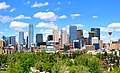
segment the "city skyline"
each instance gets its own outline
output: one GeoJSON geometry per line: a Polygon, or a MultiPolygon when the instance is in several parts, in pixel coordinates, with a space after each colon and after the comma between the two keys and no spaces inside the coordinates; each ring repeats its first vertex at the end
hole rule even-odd
{"type": "MultiPolygon", "coordinates": [[[[25,37],[28,36],[28,28],[29,24],[33,24],[34,28],[34,39],[35,39],[35,35],[41,33],[46,37],[47,35],[52,34],[53,28],[56,26],[59,28],[59,34],[62,28],[67,28],[68,31],[68,25],[74,25],[78,26],[78,29],[82,29],[85,37],[87,36],[88,38],[88,33],[91,29],[92,28],[97,28],[99,27],[101,31],[101,39],[105,42],[109,42],[108,30],[113,32],[112,36],[114,39],[115,40],[119,39],[120,25],[119,11],[120,9],[119,0],[113,1],[115,0],[107,1],[109,0],[104,1],[106,0],[95,1],[97,0],[90,1],[80,0],[82,1],[63,0],[57,0],[53,1],[47,0],[36,1],[30,0],[13,1],[5,0],[1,0],[0,3],[0,28],[1,26],[0,33],[0,37],[4,36],[2,35],[8,36],[15,35],[16,37],[17,43],[18,41],[19,35],[18,30],[23,30],[25,37]]],[[[35,40],[33,41],[35,42],[35,40]]]]}

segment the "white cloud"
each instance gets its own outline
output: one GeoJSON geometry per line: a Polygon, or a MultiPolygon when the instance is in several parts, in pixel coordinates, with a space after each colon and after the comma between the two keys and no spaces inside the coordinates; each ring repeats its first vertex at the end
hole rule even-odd
{"type": "Polygon", "coordinates": [[[49,3],[47,2],[43,3],[39,3],[35,2],[31,7],[40,7],[49,5],[49,3]]]}
{"type": "Polygon", "coordinates": [[[46,11],[49,11],[49,9],[46,9],[46,11]]]}
{"type": "Polygon", "coordinates": [[[1,32],[0,30],[0,34],[4,34],[6,32],[1,32]]]}
{"type": "Polygon", "coordinates": [[[10,11],[10,13],[16,10],[16,8],[12,8],[10,11]]]}
{"type": "Polygon", "coordinates": [[[22,22],[18,21],[12,21],[10,24],[10,28],[25,28],[29,26],[29,24],[27,23],[22,22]]]}
{"type": "Polygon", "coordinates": [[[80,27],[84,27],[84,25],[80,24],[73,24],[79,28],[80,27]]]}
{"type": "Polygon", "coordinates": [[[3,23],[9,22],[13,20],[13,18],[8,16],[4,16],[0,15],[0,21],[3,23]]]}
{"type": "Polygon", "coordinates": [[[71,16],[74,20],[75,17],[79,17],[81,15],[79,14],[71,14],[71,16]]]}
{"type": "Polygon", "coordinates": [[[36,27],[40,27],[43,28],[41,27],[48,28],[54,28],[55,26],[56,25],[52,22],[48,23],[41,22],[37,24],[36,27]]]}
{"type": "Polygon", "coordinates": [[[31,19],[31,17],[22,15],[20,15],[14,18],[15,19],[17,20],[18,19],[31,19]]]}
{"type": "Polygon", "coordinates": [[[68,17],[65,15],[63,15],[58,18],[60,19],[64,19],[68,17]]]}
{"type": "Polygon", "coordinates": [[[70,2],[72,1],[68,1],[68,4],[72,3],[70,2]]]}
{"type": "Polygon", "coordinates": [[[108,28],[116,29],[120,29],[120,23],[118,22],[116,23],[112,23],[108,25],[108,28]]]}
{"type": "Polygon", "coordinates": [[[54,12],[39,12],[35,14],[34,15],[35,18],[39,18],[45,20],[55,21],[57,18],[57,14],[56,16],[54,12]]]}
{"type": "Polygon", "coordinates": [[[0,11],[2,9],[6,9],[10,7],[10,5],[7,5],[6,2],[1,2],[0,5],[0,11]]]}
{"type": "Polygon", "coordinates": [[[120,29],[117,29],[114,31],[119,32],[120,32],[120,29]]]}
{"type": "Polygon", "coordinates": [[[97,27],[101,29],[99,30],[102,32],[109,32],[110,30],[110,29],[103,27],[97,27]]]}
{"type": "Polygon", "coordinates": [[[61,2],[56,3],[59,4],[61,4],[61,2]]]}
{"type": "Polygon", "coordinates": [[[52,11],[59,11],[60,9],[60,7],[56,8],[52,11]]]}
{"type": "Polygon", "coordinates": [[[92,16],[92,18],[98,18],[98,16],[92,16]]]}

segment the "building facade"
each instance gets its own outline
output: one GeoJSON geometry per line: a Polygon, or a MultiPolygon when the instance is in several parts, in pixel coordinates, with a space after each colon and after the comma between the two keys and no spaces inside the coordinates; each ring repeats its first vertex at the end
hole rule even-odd
{"type": "Polygon", "coordinates": [[[67,32],[65,28],[64,27],[61,31],[61,48],[64,48],[64,44],[67,43],[67,32]]]}
{"type": "Polygon", "coordinates": [[[43,34],[36,34],[36,43],[44,42],[43,41],[43,34]]]}
{"type": "Polygon", "coordinates": [[[72,41],[77,39],[77,26],[70,26],[69,29],[69,31],[70,43],[72,43],[74,42],[72,41]]]}
{"type": "Polygon", "coordinates": [[[32,47],[31,46],[34,42],[34,28],[32,24],[29,24],[28,35],[28,48],[32,47]]]}
{"type": "Polygon", "coordinates": [[[10,36],[10,44],[13,46],[17,45],[16,44],[16,36],[10,36]]]}
{"type": "Polygon", "coordinates": [[[95,32],[95,37],[98,37],[98,40],[100,40],[100,28],[90,28],[92,29],[90,30],[95,32]]]}
{"type": "Polygon", "coordinates": [[[24,32],[20,31],[19,32],[19,45],[24,45],[24,32]]]}
{"type": "Polygon", "coordinates": [[[59,36],[58,27],[56,27],[58,26],[54,27],[53,32],[53,41],[59,42],[59,36]]]}

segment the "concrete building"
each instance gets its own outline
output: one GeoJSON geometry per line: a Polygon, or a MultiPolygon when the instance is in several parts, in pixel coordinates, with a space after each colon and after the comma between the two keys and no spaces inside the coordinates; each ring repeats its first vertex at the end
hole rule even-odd
{"type": "Polygon", "coordinates": [[[80,37],[83,36],[83,30],[77,30],[77,40],[80,40],[80,37]]]}
{"type": "Polygon", "coordinates": [[[95,46],[93,45],[87,45],[85,46],[86,50],[86,51],[95,50],[95,46]]]}
{"type": "Polygon", "coordinates": [[[92,37],[95,37],[95,31],[91,31],[87,33],[89,33],[89,36],[88,41],[89,45],[92,45],[92,37]]]}
{"type": "Polygon", "coordinates": [[[67,43],[67,32],[65,28],[64,27],[61,31],[61,48],[64,48],[64,44],[67,43]]]}
{"type": "Polygon", "coordinates": [[[80,41],[79,40],[75,40],[74,39],[73,44],[74,49],[80,49],[80,41]]]}
{"type": "Polygon", "coordinates": [[[100,49],[104,48],[103,47],[103,40],[99,40],[100,49]]]}
{"type": "Polygon", "coordinates": [[[92,37],[92,45],[96,43],[99,43],[98,38],[99,37],[92,37]]]}
{"type": "Polygon", "coordinates": [[[59,42],[59,33],[57,25],[55,28],[54,26],[53,33],[53,41],[59,42]]]}
{"type": "Polygon", "coordinates": [[[47,37],[47,41],[52,41],[53,39],[53,35],[48,35],[47,37]]]}
{"type": "Polygon", "coordinates": [[[116,42],[112,42],[112,49],[116,49],[120,50],[120,44],[117,40],[116,42]]]}
{"type": "Polygon", "coordinates": [[[5,45],[5,41],[4,40],[0,40],[0,48],[4,47],[5,45]]]}

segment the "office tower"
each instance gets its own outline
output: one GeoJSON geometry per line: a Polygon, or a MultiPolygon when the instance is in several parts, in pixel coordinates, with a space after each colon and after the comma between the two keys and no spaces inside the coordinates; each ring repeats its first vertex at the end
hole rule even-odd
{"type": "Polygon", "coordinates": [[[69,29],[70,43],[72,43],[74,42],[72,41],[77,39],[77,26],[70,26],[69,29]]]}
{"type": "Polygon", "coordinates": [[[31,46],[34,42],[34,28],[32,24],[29,24],[28,37],[28,48],[32,47],[31,46]]]}
{"type": "Polygon", "coordinates": [[[48,35],[47,40],[48,41],[54,40],[53,39],[53,35],[48,35]]]}
{"type": "Polygon", "coordinates": [[[82,34],[80,37],[79,43],[80,41],[80,48],[84,46],[85,44],[84,40],[84,36],[82,34]]]}
{"type": "Polygon", "coordinates": [[[90,30],[89,35],[88,41],[89,45],[92,45],[92,37],[95,37],[95,31],[91,31],[90,30]]]}
{"type": "Polygon", "coordinates": [[[90,28],[92,29],[90,30],[95,32],[95,37],[98,37],[98,40],[100,40],[100,28],[90,28]]]}
{"type": "Polygon", "coordinates": [[[16,44],[16,37],[14,36],[10,36],[10,42],[12,46],[15,46],[16,44]]]}
{"type": "Polygon", "coordinates": [[[64,48],[64,44],[67,43],[67,32],[65,28],[62,28],[61,33],[61,47],[64,48]]]}
{"type": "Polygon", "coordinates": [[[74,40],[73,43],[74,49],[80,49],[80,44],[79,40],[74,40]]]}
{"type": "Polygon", "coordinates": [[[11,42],[10,41],[10,37],[6,37],[7,46],[9,46],[11,42]]]}
{"type": "Polygon", "coordinates": [[[77,40],[80,40],[80,37],[83,36],[83,30],[77,30],[77,40]]]}
{"type": "Polygon", "coordinates": [[[67,43],[69,43],[70,39],[69,34],[67,34],[67,43]]]}
{"type": "Polygon", "coordinates": [[[44,42],[43,41],[43,34],[36,34],[36,43],[44,42]]]}
{"type": "Polygon", "coordinates": [[[24,45],[24,32],[20,31],[19,32],[19,45],[24,45]]]}
{"type": "Polygon", "coordinates": [[[53,41],[58,42],[59,42],[59,36],[58,27],[56,27],[58,26],[54,27],[53,32],[53,41]]]}
{"type": "Polygon", "coordinates": [[[2,36],[2,40],[4,40],[4,46],[7,46],[6,36],[2,36]]]}

